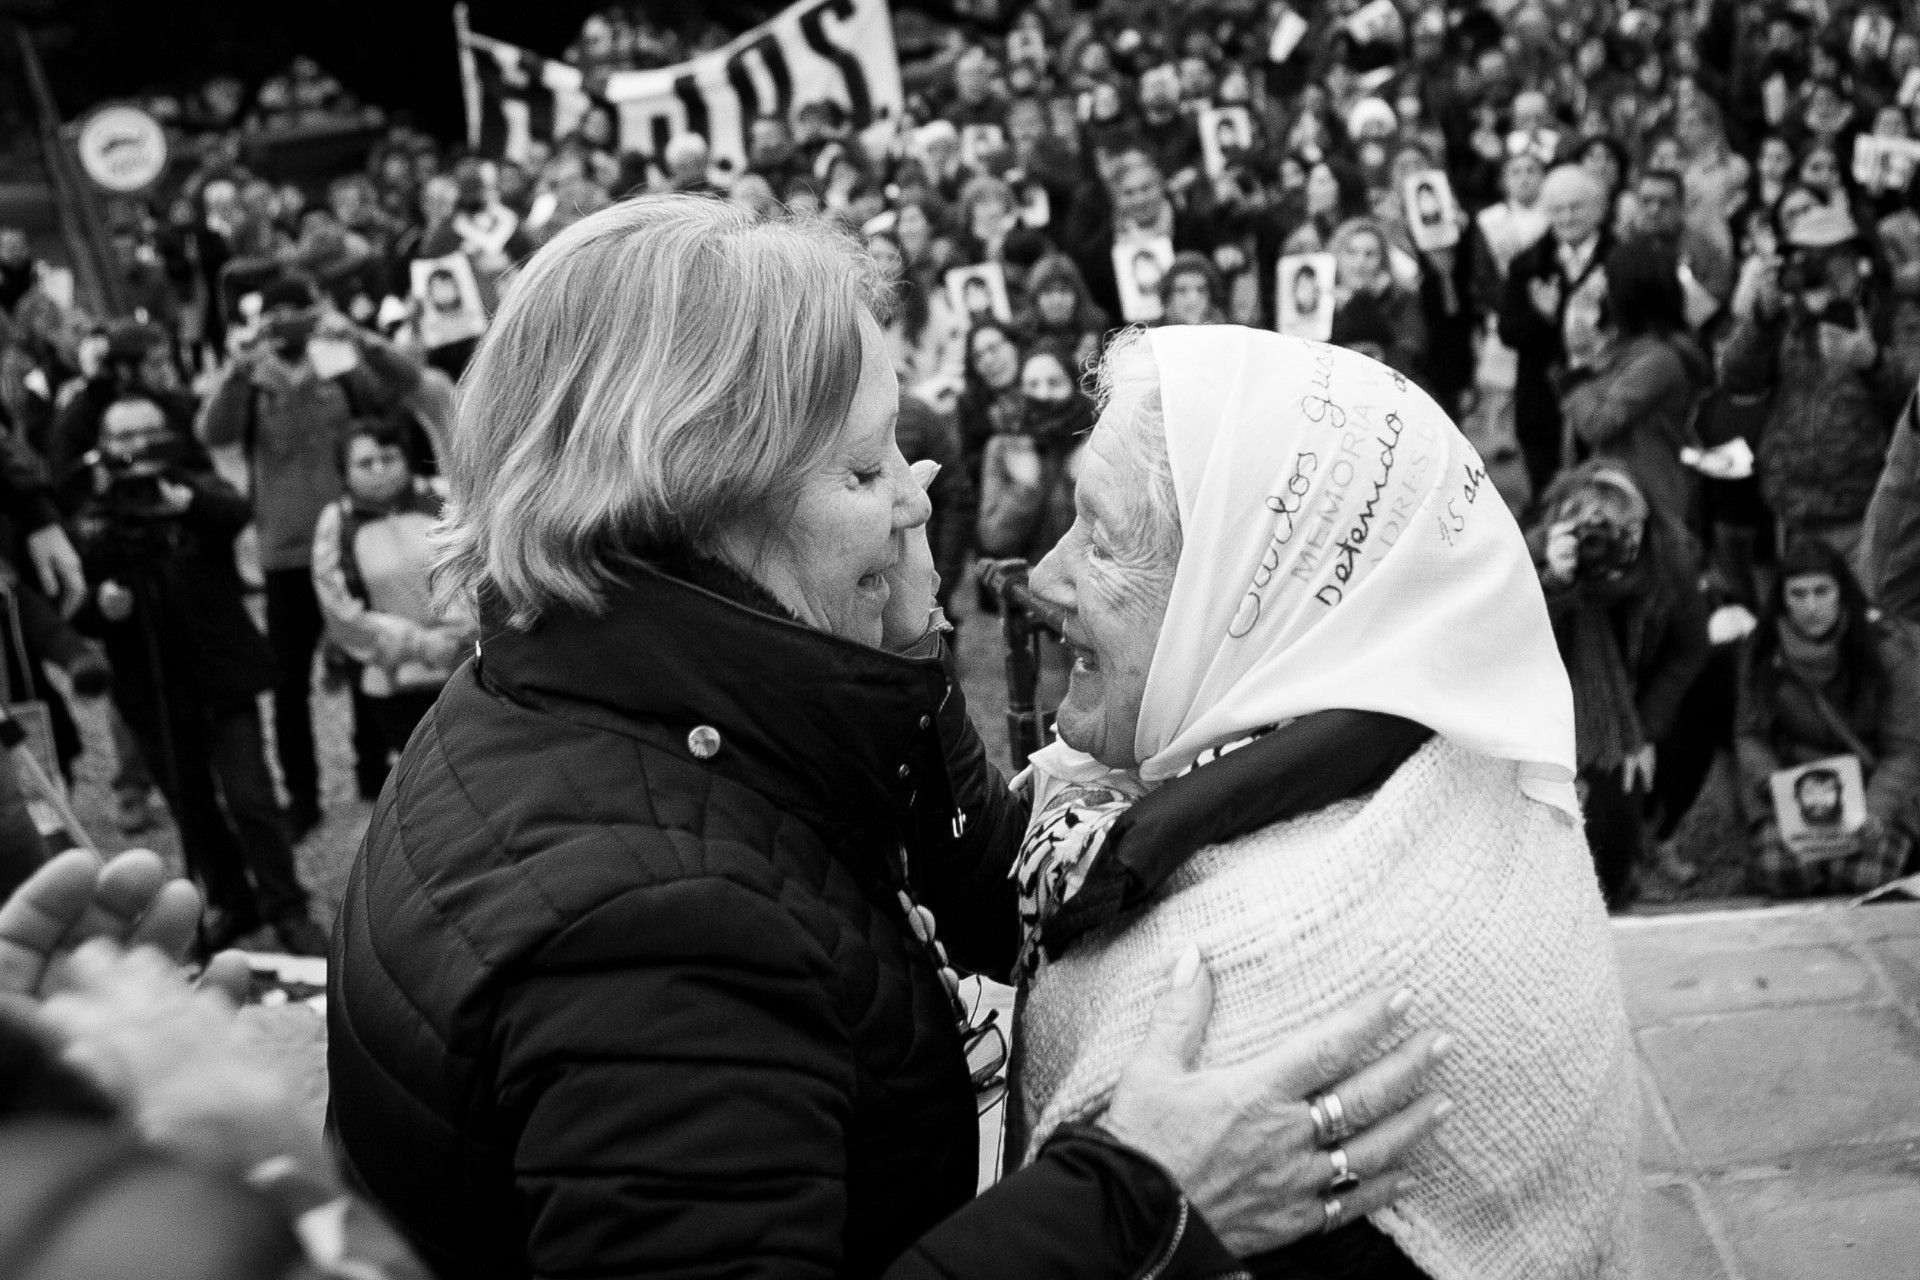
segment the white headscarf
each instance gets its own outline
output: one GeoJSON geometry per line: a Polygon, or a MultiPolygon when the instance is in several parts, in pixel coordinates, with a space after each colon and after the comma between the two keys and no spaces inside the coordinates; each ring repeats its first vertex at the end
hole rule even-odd
{"type": "MultiPolygon", "coordinates": [[[[1531,557],[1518,527],[1464,436],[1430,398],[1395,371],[1351,351],[1240,326],[1195,326],[1154,329],[1149,340],[1160,371],[1166,438],[1184,543],[1145,688],[1135,743],[1141,778],[1151,785],[1175,776],[1203,751],[1272,724],[1330,708],[1374,711],[1408,718],[1469,749],[1517,762],[1524,793],[1577,818],[1572,698],[1531,557]]],[[[1053,780],[1083,781],[1105,772],[1092,758],[1057,742],[1034,756],[1035,767],[1053,780]]]]}

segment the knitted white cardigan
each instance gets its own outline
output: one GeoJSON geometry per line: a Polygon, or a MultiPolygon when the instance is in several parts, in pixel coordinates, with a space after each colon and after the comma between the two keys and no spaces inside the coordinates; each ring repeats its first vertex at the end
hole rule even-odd
{"type": "Polygon", "coordinates": [[[1024,1009],[1022,1093],[1035,1150],[1056,1127],[1102,1110],[1165,985],[1169,957],[1183,939],[1200,944],[1214,981],[1217,1001],[1201,1057],[1206,1065],[1241,1062],[1366,993],[1402,986],[1416,994],[1409,1028],[1438,1027],[1454,1032],[1460,1046],[1436,1073],[1435,1088],[1456,1103],[1456,1113],[1414,1159],[1409,1192],[1373,1220],[1434,1280],[1550,1280],[1638,1275],[1637,1081],[1609,931],[1582,832],[1564,816],[1521,795],[1513,766],[1435,739],[1410,758],[1379,791],[1196,853],[1140,917],[1091,935],[1038,974],[1024,1009]]]}

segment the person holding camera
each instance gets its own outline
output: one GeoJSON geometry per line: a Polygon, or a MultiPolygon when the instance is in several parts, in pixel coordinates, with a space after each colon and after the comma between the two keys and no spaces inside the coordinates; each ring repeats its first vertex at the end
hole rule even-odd
{"type": "Polygon", "coordinates": [[[72,521],[93,588],[79,619],[101,634],[115,670],[114,699],[152,766],[175,817],[188,866],[211,903],[202,937],[214,951],[270,923],[282,947],[295,954],[325,954],[327,937],[311,920],[266,763],[257,696],[273,685],[274,657],[246,612],[232,544],[251,516],[246,500],[215,475],[202,448],[170,427],[164,410],[151,399],[130,395],[107,408],[99,446],[76,477],[72,521]]]}
{"type": "MultiPolygon", "coordinates": [[[[324,306],[315,286],[303,277],[289,275],[265,288],[260,340],[237,358],[204,409],[197,428],[206,446],[242,445],[250,457],[254,508],[266,588],[266,629],[280,675],[274,689],[276,749],[290,800],[289,814],[296,836],[302,836],[320,821],[318,774],[309,701],[314,657],[325,625],[311,578],[312,533],[322,510],[341,496],[342,480],[337,460],[340,443],[357,420],[388,415],[421,380],[421,364],[324,306]]],[[[376,797],[387,766],[376,735],[358,723],[366,710],[356,698],[355,766],[363,799],[376,797]]]]}
{"type": "Polygon", "coordinates": [[[1635,475],[1619,461],[1598,457],[1562,473],[1541,497],[1542,523],[1530,534],[1555,635],[1573,687],[1577,762],[1588,839],[1608,908],[1618,911],[1631,901],[1633,874],[1642,857],[1646,801],[1652,789],[1662,740],[1672,731],[1682,700],[1710,658],[1706,603],[1699,586],[1691,537],[1683,527],[1649,503],[1635,475]]]}
{"type": "Polygon", "coordinates": [[[1920,649],[1913,626],[1873,610],[1845,559],[1820,539],[1802,539],[1786,549],[1765,618],[1749,639],[1743,657],[1736,735],[1740,805],[1753,837],[1752,885],[1775,898],[1869,891],[1903,873],[1920,833],[1920,649]],[[1772,803],[1771,778],[1783,769],[1849,754],[1861,762],[1866,821],[1854,829],[1784,835],[1772,803]]]}
{"type": "Polygon", "coordinates": [[[1850,558],[1860,542],[1864,518],[1882,468],[1894,415],[1910,387],[1894,385],[1898,376],[1881,355],[1865,296],[1868,269],[1850,216],[1821,207],[1791,222],[1785,259],[1757,255],[1746,261],[1731,304],[1734,324],[1721,357],[1722,387],[1733,395],[1771,393],[1772,403],[1758,449],[1757,468],[1763,496],[1777,517],[1782,545],[1804,535],[1819,538],[1850,558]]]}

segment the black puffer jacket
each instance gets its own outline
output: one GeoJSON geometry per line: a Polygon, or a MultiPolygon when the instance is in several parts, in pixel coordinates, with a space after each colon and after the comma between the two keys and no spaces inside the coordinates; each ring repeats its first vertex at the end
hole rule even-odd
{"type": "Polygon", "coordinates": [[[997,973],[1011,960],[1017,916],[1005,872],[1024,817],[989,764],[942,663],[898,658],[768,615],[778,607],[738,579],[704,567],[698,573],[732,600],[641,569],[614,591],[604,616],[562,618],[485,640],[483,656],[457,673],[413,741],[376,813],[348,886],[334,945],[329,1011],[334,1123],[343,1161],[445,1277],[1202,1276],[1235,1266],[1154,1165],[1091,1134],[1074,1134],[969,1206],[976,1178],[977,1119],[951,1010],[927,950],[910,935],[895,893],[903,836],[914,889],[956,962],[997,973]],[[706,759],[692,750],[698,725],[718,730],[718,750],[706,759]]]}

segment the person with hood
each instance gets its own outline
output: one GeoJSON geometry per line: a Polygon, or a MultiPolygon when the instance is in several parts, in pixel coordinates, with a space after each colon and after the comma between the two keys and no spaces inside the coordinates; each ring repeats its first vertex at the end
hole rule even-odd
{"type": "Polygon", "coordinates": [[[1650,506],[1671,524],[1688,525],[1694,487],[1689,470],[1680,460],[1696,398],[1712,376],[1706,360],[1689,336],[1676,262],[1668,247],[1651,240],[1631,240],[1613,249],[1605,263],[1608,294],[1606,345],[1597,363],[1571,371],[1563,385],[1563,416],[1576,452],[1619,461],[1631,472],[1650,506]]]}
{"type": "Polygon", "coordinates": [[[1027,277],[1026,304],[1016,318],[1016,327],[1029,342],[1056,344],[1071,353],[1071,369],[1085,369],[1098,354],[1112,324],[1109,314],[1095,303],[1080,272],[1071,259],[1060,253],[1048,254],[1036,263],[1027,277]]]}
{"type": "Polygon", "coordinates": [[[1660,745],[1672,730],[1682,701],[1710,658],[1706,604],[1698,586],[1697,553],[1687,532],[1651,506],[1630,471],[1617,460],[1597,458],[1564,472],[1540,497],[1541,522],[1529,533],[1561,657],[1572,681],[1576,747],[1587,837],[1608,908],[1618,910],[1631,903],[1634,876],[1646,846],[1645,811],[1658,766],[1660,745]]]}

